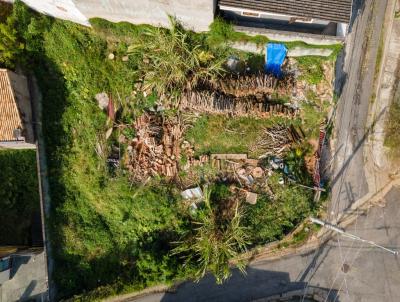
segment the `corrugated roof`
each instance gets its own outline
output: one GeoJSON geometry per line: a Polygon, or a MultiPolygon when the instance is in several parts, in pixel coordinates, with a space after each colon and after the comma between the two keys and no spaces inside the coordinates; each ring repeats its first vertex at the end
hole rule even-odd
{"type": "Polygon", "coordinates": [[[352,0],[219,0],[219,5],[245,9],[249,9],[259,11],[281,14],[298,17],[306,17],[335,22],[349,23],[351,15],[352,4],[352,0]]]}
{"type": "Polygon", "coordinates": [[[22,129],[22,123],[16,102],[16,100],[11,84],[9,76],[9,71],[5,69],[0,69],[0,141],[13,141],[17,139],[14,136],[14,129],[22,129]]]}

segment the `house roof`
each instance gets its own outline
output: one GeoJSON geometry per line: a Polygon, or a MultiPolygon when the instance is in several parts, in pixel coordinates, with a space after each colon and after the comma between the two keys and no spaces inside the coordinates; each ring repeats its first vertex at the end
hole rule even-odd
{"type": "Polygon", "coordinates": [[[11,84],[9,71],[5,69],[0,69],[0,141],[13,141],[17,140],[14,135],[14,129],[22,129],[22,121],[18,109],[14,92],[11,84]]]}
{"type": "Polygon", "coordinates": [[[349,23],[351,15],[352,4],[352,0],[219,0],[219,6],[223,6],[267,12],[281,14],[298,17],[306,17],[335,22],[349,23]]]}

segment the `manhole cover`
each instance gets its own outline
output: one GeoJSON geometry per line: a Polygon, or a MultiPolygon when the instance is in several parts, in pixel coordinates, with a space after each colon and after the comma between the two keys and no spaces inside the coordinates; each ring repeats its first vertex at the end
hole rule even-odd
{"type": "Polygon", "coordinates": [[[348,264],[344,263],[342,266],[341,270],[345,273],[346,273],[350,270],[350,266],[348,264]]]}

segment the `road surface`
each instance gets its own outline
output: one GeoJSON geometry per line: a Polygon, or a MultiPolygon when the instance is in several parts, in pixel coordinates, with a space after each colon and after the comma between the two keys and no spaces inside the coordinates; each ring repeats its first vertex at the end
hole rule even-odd
{"type": "MultiPolygon", "coordinates": [[[[368,110],[374,90],[375,66],[385,14],[388,0],[355,0],[353,8],[353,15],[354,21],[350,27],[350,32],[346,39],[346,45],[344,51],[344,61],[342,65],[337,64],[336,87],[339,97],[336,113],[335,132],[335,148],[333,166],[333,172],[331,178],[332,198],[329,210],[329,216],[331,221],[350,207],[352,203],[366,195],[370,189],[367,182],[364,152],[365,143],[371,130],[367,126],[368,110]]],[[[382,116],[377,115],[377,120],[382,116]]]]}

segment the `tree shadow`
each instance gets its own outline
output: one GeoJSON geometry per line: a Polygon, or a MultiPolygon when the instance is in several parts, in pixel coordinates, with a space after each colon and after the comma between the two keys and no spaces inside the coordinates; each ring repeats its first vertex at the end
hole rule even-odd
{"type": "Polygon", "coordinates": [[[228,281],[221,285],[216,284],[214,276],[208,275],[202,279],[197,283],[189,281],[182,284],[177,287],[175,292],[166,292],[160,301],[165,302],[196,301],[227,301],[231,302],[248,301],[252,301],[258,299],[263,299],[263,301],[280,301],[277,299],[290,297],[294,299],[311,298],[317,294],[327,301],[339,301],[338,291],[331,290],[318,287],[308,286],[306,282],[298,281],[291,281],[289,273],[285,272],[262,270],[249,267],[245,276],[236,269],[232,270],[232,276],[228,281]]]}
{"type": "Polygon", "coordinates": [[[348,32],[351,33],[353,30],[354,25],[355,21],[359,14],[363,13],[362,12],[365,8],[365,0],[352,0],[352,10],[351,15],[348,32]]]}
{"type": "Polygon", "coordinates": [[[340,178],[342,176],[346,169],[350,164],[352,160],[357,153],[363,146],[369,135],[373,130],[374,126],[379,119],[383,116],[385,110],[382,110],[374,120],[371,126],[367,128],[367,129],[364,134],[361,138],[357,143],[352,153],[345,161],[338,172],[334,177],[331,182],[332,186],[335,185],[340,178]]]}
{"type": "Polygon", "coordinates": [[[36,287],[37,283],[37,281],[36,280],[32,280],[29,284],[25,289],[19,300],[20,301],[27,301],[25,300],[31,301],[35,301],[36,299],[31,296],[32,293],[36,287]]]}

